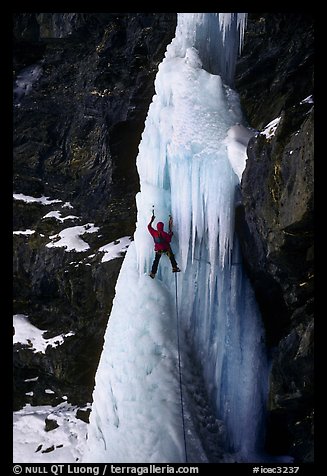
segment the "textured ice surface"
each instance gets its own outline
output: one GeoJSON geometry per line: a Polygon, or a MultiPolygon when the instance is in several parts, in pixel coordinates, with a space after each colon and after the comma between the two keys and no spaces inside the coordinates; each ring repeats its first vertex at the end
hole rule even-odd
{"type": "Polygon", "coordinates": [[[105,337],[105,343],[97,372],[85,462],[115,462],[122,463],[251,461],[256,459],[261,444],[267,381],[267,369],[263,331],[252,290],[242,269],[240,253],[234,233],[234,197],[245,163],[245,148],[250,134],[242,124],[242,116],[237,95],[225,82],[228,67],[222,76],[214,74],[220,55],[226,60],[232,47],[239,48],[239,36],[242,24],[236,15],[219,17],[215,14],[179,14],[176,36],[168,48],[155,81],[155,95],[149,109],[137,159],[141,190],[136,197],[138,214],[134,241],[128,249],[116,287],[116,294],[105,337]],[[169,261],[163,255],[155,281],[148,276],[153,258],[153,240],[146,229],[154,206],[155,222],[162,221],[167,225],[169,213],[174,217],[174,234],[172,247],[183,273],[172,275],[169,261]],[[176,295],[176,284],[180,336],[187,456],[184,449],[178,365],[176,295]]]}

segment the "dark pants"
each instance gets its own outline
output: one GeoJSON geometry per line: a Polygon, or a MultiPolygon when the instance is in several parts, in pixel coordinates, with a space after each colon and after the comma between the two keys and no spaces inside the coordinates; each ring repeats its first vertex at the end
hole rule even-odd
{"type": "Polygon", "coordinates": [[[155,259],[154,259],[151,271],[152,274],[156,274],[158,267],[159,262],[162,255],[162,254],[166,254],[169,258],[172,266],[172,268],[177,268],[177,263],[175,259],[174,255],[170,247],[168,250],[162,251],[156,251],[155,254],[155,259]]]}

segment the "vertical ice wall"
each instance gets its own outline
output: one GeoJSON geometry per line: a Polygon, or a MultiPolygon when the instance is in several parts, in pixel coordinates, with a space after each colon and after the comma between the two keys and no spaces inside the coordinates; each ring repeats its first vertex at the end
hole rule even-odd
{"type": "MultiPolygon", "coordinates": [[[[175,285],[168,260],[163,257],[155,281],[148,277],[153,257],[153,242],[146,228],[154,205],[156,221],[167,221],[170,212],[174,218],[174,238],[172,245],[182,272],[178,276],[178,303],[185,357],[188,347],[195,349],[194,360],[201,371],[215,416],[223,421],[227,432],[227,450],[235,453],[236,459],[250,461],[259,450],[262,439],[267,370],[262,327],[251,288],[243,272],[237,241],[234,235],[234,195],[244,163],[246,143],[238,96],[226,83],[232,83],[232,74],[246,19],[246,14],[179,14],[175,38],[168,47],[155,81],[155,95],[149,109],[137,160],[141,189],[137,197],[138,216],[134,242],[127,252],[116,287],[116,294],[105,338],[105,343],[96,378],[87,452],[83,460],[98,462],[185,462],[178,379],[175,298],[175,285]]],[[[210,461],[199,438],[198,444],[193,444],[191,462],[210,461]]],[[[183,360],[183,372],[187,373],[187,361],[183,360]]]]}
{"type": "Polygon", "coordinates": [[[177,38],[179,52],[176,54],[184,55],[187,48],[191,46],[196,47],[202,62],[203,68],[207,71],[213,74],[219,74],[225,84],[233,85],[236,62],[237,56],[241,51],[247,19],[247,13],[197,13],[195,14],[185,14],[179,15],[175,41],[177,38]]]}

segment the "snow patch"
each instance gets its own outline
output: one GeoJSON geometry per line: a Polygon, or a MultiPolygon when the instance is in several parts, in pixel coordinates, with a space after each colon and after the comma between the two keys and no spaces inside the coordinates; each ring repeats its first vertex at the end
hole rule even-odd
{"type": "Polygon", "coordinates": [[[13,234],[16,235],[30,235],[35,233],[35,230],[26,229],[28,230],[18,231],[13,231],[13,234]]]}
{"type": "Polygon", "coordinates": [[[301,104],[314,104],[313,95],[310,95],[304,99],[299,103],[301,104]]]}
{"type": "Polygon", "coordinates": [[[45,245],[48,247],[64,247],[67,252],[74,250],[75,251],[80,252],[85,251],[91,247],[85,241],[80,238],[80,235],[83,235],[85,233],[94,233],[98,231],[100,227],[95,227],[93,223],[89,223],[85,225],[70,227],[63,230],[59,233],[55,235],[49,236],[51,242],[45,245]]]}
{"type": "Polygon", "coordinates": [[[73,209],[73,207],[70,202],[65,202],[62,206],[62,208],[66,208],[73,209]]]}
{"type": "MultiPolygon", "coordinates": [[[[99,251],[105,253],[101,261],[102,263],[105,262],[121,257],[123,252],[127,251],[127,250],[131,242],[131,238],[129,236],[125,236],[99,248],[99,251]]],[[[88,256],[91,257],[95,255],[93,255],[88,256]]]]}
{"type": "Polygon", "coordinates": [[[260,133],[260,134],[265,135],[267,139],[269,139],[275,135],[276,131],[277,128],[281,119],[281,116],[280,116],[269,123],[260,133]]]}
{"type": "Polygon", "coordinates": [[[39,203],[43,205],[47,205],[55,203],[59,203],[63,201],[62,200],[56,199],[51,200],[50,197],[47,197],[43,195],[42,196],[37,198],[37,197],[28,196],[21,193],[17,194],[18,193],[14,193],[13,196],[14,199],[23,201],[27,203],[39,203]]]}
{"type": "Polygon", "coordinates": [[[246,165],[247,155],[247,146],[250,139],[252,137],[255,135],[255,131],[246,127],[241,124],[236,124],[231,127],[228,131],[226,139],[224,141],[227,147],[228,157],[232,167],[235,173],[238,177],[239,181],[241,181],[242,175],[246,165]]]}
{"type": "Polygon", "coordinates": [[[62,222],[66,220],[73,219],[78,219],[79,217],[73,215],[69,215],[64,217],[61,217],[61,214],[63,214],[59,211],[51,211],[41,218],[43,219],[50,218],[54,218],[62,222]]]}
{"type": "Polygon", "coordinates": [[[27,316],[22,314],[18,314],[13,316],[13,324],[15,331],[13,338],[13,344],[20,343],[24,345],[28,345],[34,353],[40,352],[44,354],[48,346],[56,347],[62,344],[67,337],[74,335],[74,332],[63,334],[47,339],[42,336],[47,331],[39,329],[30,323],[27,316]]]}
{"type": "Polygon", "coordinates": [[[85,447],[87,428],[88,424],[76,418],[76,411],[79,408],[64,402],[55,407],[49,405],[41,406],[32,406],[28,404],[22,409],[13,413],[13,440],[15,443],[13,449],[13,463],[73,463],[80,462],[85,447]],[[45,419],[49,420],[54,419],[58,423],[59,427],[47,432],[45,430],[45,419]]]}

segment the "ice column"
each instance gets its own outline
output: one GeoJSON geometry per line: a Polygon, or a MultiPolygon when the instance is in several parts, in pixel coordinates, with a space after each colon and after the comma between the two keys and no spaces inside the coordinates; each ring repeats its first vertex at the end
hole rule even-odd
{"type": "MultiPolygon", "coordinates": [[[[237,93],[231,89],[236,58],[244,32],[246,14],[179,13],[175,38],[168,47],[155,81],[155,94],[149,109],[137,159],[140,187],[137,197],[137,220],[134,243],[128,249],[116,287],[116,294],[105,337],[105,342],[96,377],[86,462],[184,462],[184,457],[179,394],[176,339],[175,284],[168,259],[163,257],[155,280],[151,280],[148,275],[153,257],[153,241],[146,229],[154,206],[156,218],[154,225],[159,221],[167,223],[170,212],[174,219],[174,237],[172,246],[182,272],[178,276],[178,301],[185,356],[189,348],[194,349],[194,361],[203,374],[207,393],[217,418],[223,421],[227,432],[226,451],[234,452],[237,461],[253,461],[261,448],[267,380],[267,370],[263,330],[252,289],[243,271],[238,243],[234,233],[234,197],[245,162],[246,134],[234,133],[243,121],[237,93]],[[232,140],[239,143],[234,148],[232,140]]],[[[210,456],[203,453],[203,446],[199,443],[197,452],[192,453],[193,462],[210,461],[210,456]]],[[[183,359],[183,372],[187,372],[187,361],[183,359]]]]}

